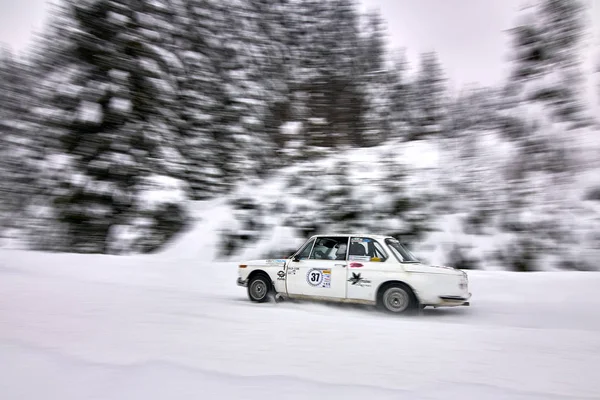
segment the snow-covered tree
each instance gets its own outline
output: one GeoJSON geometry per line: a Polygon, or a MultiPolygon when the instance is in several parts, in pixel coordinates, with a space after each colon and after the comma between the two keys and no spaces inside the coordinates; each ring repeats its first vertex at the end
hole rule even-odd
{"type": "Polygon", "coordinates": [[[221,4],[219,9],[220,23],[218,30],[222,40],[223,56],[220,62],[220,71],[223,81],[223,108],[219,115],[220,130],[216,139],[220,153],[221,166],[225,172],[224,178],[229,183],[237,182],[241,178],[252,176],[261,176],[266,171],[274,153],[272,144],[265,130],[265,120],[268,114],[268,103],[271,91],[267,84],[266,71],[268,64],[269,42],[259,27],[260,15],[249,1],[236,1],[228,4],[221,4]]]}
{"type": "Polygon", "coordinates": [[[506,230],[513,232],[515,236],[508,253],[522,253],[527,265],[515,265],[518,270],[539,268],[543,255],[558,251],[570,235],[568,231],[561,232],[557,241],[556,233],[561,231],[556,217],[569,207],[572,200],[566,197],[564,190],[574,177],[579,137],[590,123],[585,109],[580,77],[580,41],[583,31],[583,3],[578,0],[542,0],[521,10],[515,29],[511,30],[514,52],[512,75],[505,92],[507,99],[500,112],[504,132],[514,142],[517,153],[506,169],[507,184],[506,188],[507,198],[502,219],[506,230]],[[549,236],[555,239],[544,240],[549,236]]]}
{"type": "Polygon", "coordinates": [[[29,112],[34,103],[31,90],[33,79],[30,65],[17,57],[7,48],[0,48],[0,177],[0,238],[6,229],[23,229],[24,213],[31,198],[36,192],[36,179],[37,163],[43,150],[43,141],[33,135],[34,130],[29,117],[29,112]]]}
{"type": "Polygon", "coordinates": [[[270,142],[274,143],[278,149],[284,146],[284,141],[280,127],[287,122],[292,120],[291,95],[293,88],[293,70],[298,67],[297,52],[297,44],[294,40],[296,2],[288,0],[250,0],[253,10],[259,18],[257,25],[259,35],[265,39],[261,46],[264,52],[264,56],[261,65],[261,75],[267,90],[266,107],[266,113],[263,124],[263,128],[270,142]]]}
{"type": "Polygon", "coordinates": [[[363,136],[363,119],[364,97],[361,91],[359,33],[358,18],[353,0],[335,0],[327,2],[312,0],[304,0],[299,4],[300,32],[298,39],[300,43],[298,53],[301,63],[296,72],[297,91],[302,93],[306,110],[306,118],[304,122],[310,145],[333,147],[340,145],[361,146],[365,144],[363,136]]]}
{"type": "Polygon", "coordinates": [[[563,123],[561,130],[578,128],[589,122],[585,116],[584,108],[581,96],[583,92],[581,76],[581,65],[580,46],[584,28],[583,19],[584,8],[581,0],[543,0],[538,4],[524,9],[517,25],[512,31],[515,55],[513,78],[516,83],[515,88],[520,100],[540,104],[545,108],[549,118],[558,123],[563,123]]]}
{"type": "Polygon", "coordinates": [[[180,80],[178,97],[181,121],[180,132],[180,140],[177,147],[187,160],[186,179],[190,186],[192,199],[203,199],[224,192],[226,187],[223,177],[224,171],[221,167],[218,155],[218,139],[222,128],[219,118],[223,108],[223,81],[220,71],[220,64],[222,39],[218,31],[218,2],[207,0],[180,0],[182,4],[178,7],[180,23],[183,31],[178,39],[177,53],[183,65],[184,73],[180,80]]]}
{"type": "Polygon", "coordinates": [[[63,236],[58,241],[62,250],[77,252],[150,251],[184,226],[182,202],[185,195],[153,200],[149,208],[147,196],[154,196],[166,180],[183,176],[183,160],[173,144],[177,141],[178,116],[176,112],[178,84],[174,70],[181,68],[179,60],[174,56],[173,28],[169,8],[157,2],[101,0],[93,2],[66,1],[63,6],[64,35],[45,78],[38,88],[43,103],[37,110],[38,120],[60,144],[47,158],[49,181],[48,194],[63,236]],[[130,245],[124,249],[120,242],[124,231],[129,231],[130,245]],[[150,244],[145,238],[150,237],[161,236],[150,244]],[[166,221],[166,214],[177,217],[166,221]],[[145,241],[131,239],[132,235],[141,238],[145,241]]]}
{"type": "Polygon", "coordinates": [[[404,52],[399,52],[396,57],[390,75],[389,91],[390,111],[390,138],[401,139],[406,138],[410,130],[415,105],[414,96],[414,84],[409,78],[407,73],[408,63],[404,52]]]}
{"type": "Polygon", "coordinates": [[[363,88],[365,100],[364,119],[363,117],[364,140],[366,144],[375,145],[379,144],[390,136],[390,123],[392,106],[390,98],[393,80],[392,72],[387,69],[385,61],[385,27],[381,15],[375,11],[371,11],[366,16],[366,22],[362,30],[361,43],[361,62],[363,66],[363,74],[360,78],[363,88]]]}
{"type": "Polygon", "coordinates": [[[445,79],[441,65],[435,52],[428,52],[421,55],[420,67],[414,88],[415,92],[415,113],[411,129],[410,137],[416,139],[431,136],[441,135],[446,114],[446,98],[445,79]]]}

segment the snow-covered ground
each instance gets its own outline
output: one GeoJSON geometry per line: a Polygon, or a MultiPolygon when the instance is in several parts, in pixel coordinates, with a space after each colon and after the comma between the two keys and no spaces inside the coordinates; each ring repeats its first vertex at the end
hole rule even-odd
{"type": "Polygon", "coordinates": [[[380,314],[369,308],[293,302],[258,304],[249,303],[244,289],[236,286],[236,263],[210,262],[214,254],[214,236],[201,234],[218,228],[220,215],[226,217],[226,208],[213,204],[208,210],[197,209],[198,218],[211,214],[164,252],[147,256],[104,256],[39,253],[14,250],[0,250],[0,399],[16,399],[259,399],[270,398],[295,399],[599,399],[600,387],[597,368],[600,363],[600,272],[545,272],[524,274],[492,271],[469,272],[473,301],[471,307],[428,310],[420,317],[400,318],[380,314]]]}

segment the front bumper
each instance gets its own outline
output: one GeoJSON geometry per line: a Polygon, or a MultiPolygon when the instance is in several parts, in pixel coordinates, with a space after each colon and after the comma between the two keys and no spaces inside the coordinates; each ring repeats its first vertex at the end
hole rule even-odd
{"type": "Polygon", "coordinates": [[[248,283],[247,280],[243,280],[243,279],[238,277],[237,282],[237,284],[238,286],[247,287],[248,283]]]}
{"type": "Polygon", "coordinates": [[[453,305],[470,306],[469,298],[470,299],[472,295],[470,292],[466,297],[458,296],[439,296],[440,300],[443,302],[442,305],[453,305]]]}

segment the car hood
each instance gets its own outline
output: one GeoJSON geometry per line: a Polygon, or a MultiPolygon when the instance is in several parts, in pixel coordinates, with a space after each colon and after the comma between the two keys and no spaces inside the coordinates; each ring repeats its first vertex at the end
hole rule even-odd
{"type": "Polygon", "coordinates": [[[262,259],[260,260],[251,260],[240,263],[250,266],[265,266],[280,267],[284,266],[287,260],[285,259],[262,259]]]}

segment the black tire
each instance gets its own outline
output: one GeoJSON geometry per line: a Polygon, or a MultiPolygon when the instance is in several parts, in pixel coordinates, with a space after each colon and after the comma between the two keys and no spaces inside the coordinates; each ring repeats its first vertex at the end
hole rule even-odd
{"type": "Polygon", "coordinates": [[[419,310],[417,298],[411,288],[406,285],[399,283],[392,283],[382,287],[379,291],[377,305],[381,310],[392,314],[411,315],[415,313],[415,311],[419,310]]]}
{"type": "Polygon", "coordinates": [[[248,295],[249,299],[253,302],[261,303],[265,302],[269,300],[269,295],[272,289],[270,278],[265,273],[260,273],[253,276],[250,280],[248,284],[248,295]]]}

